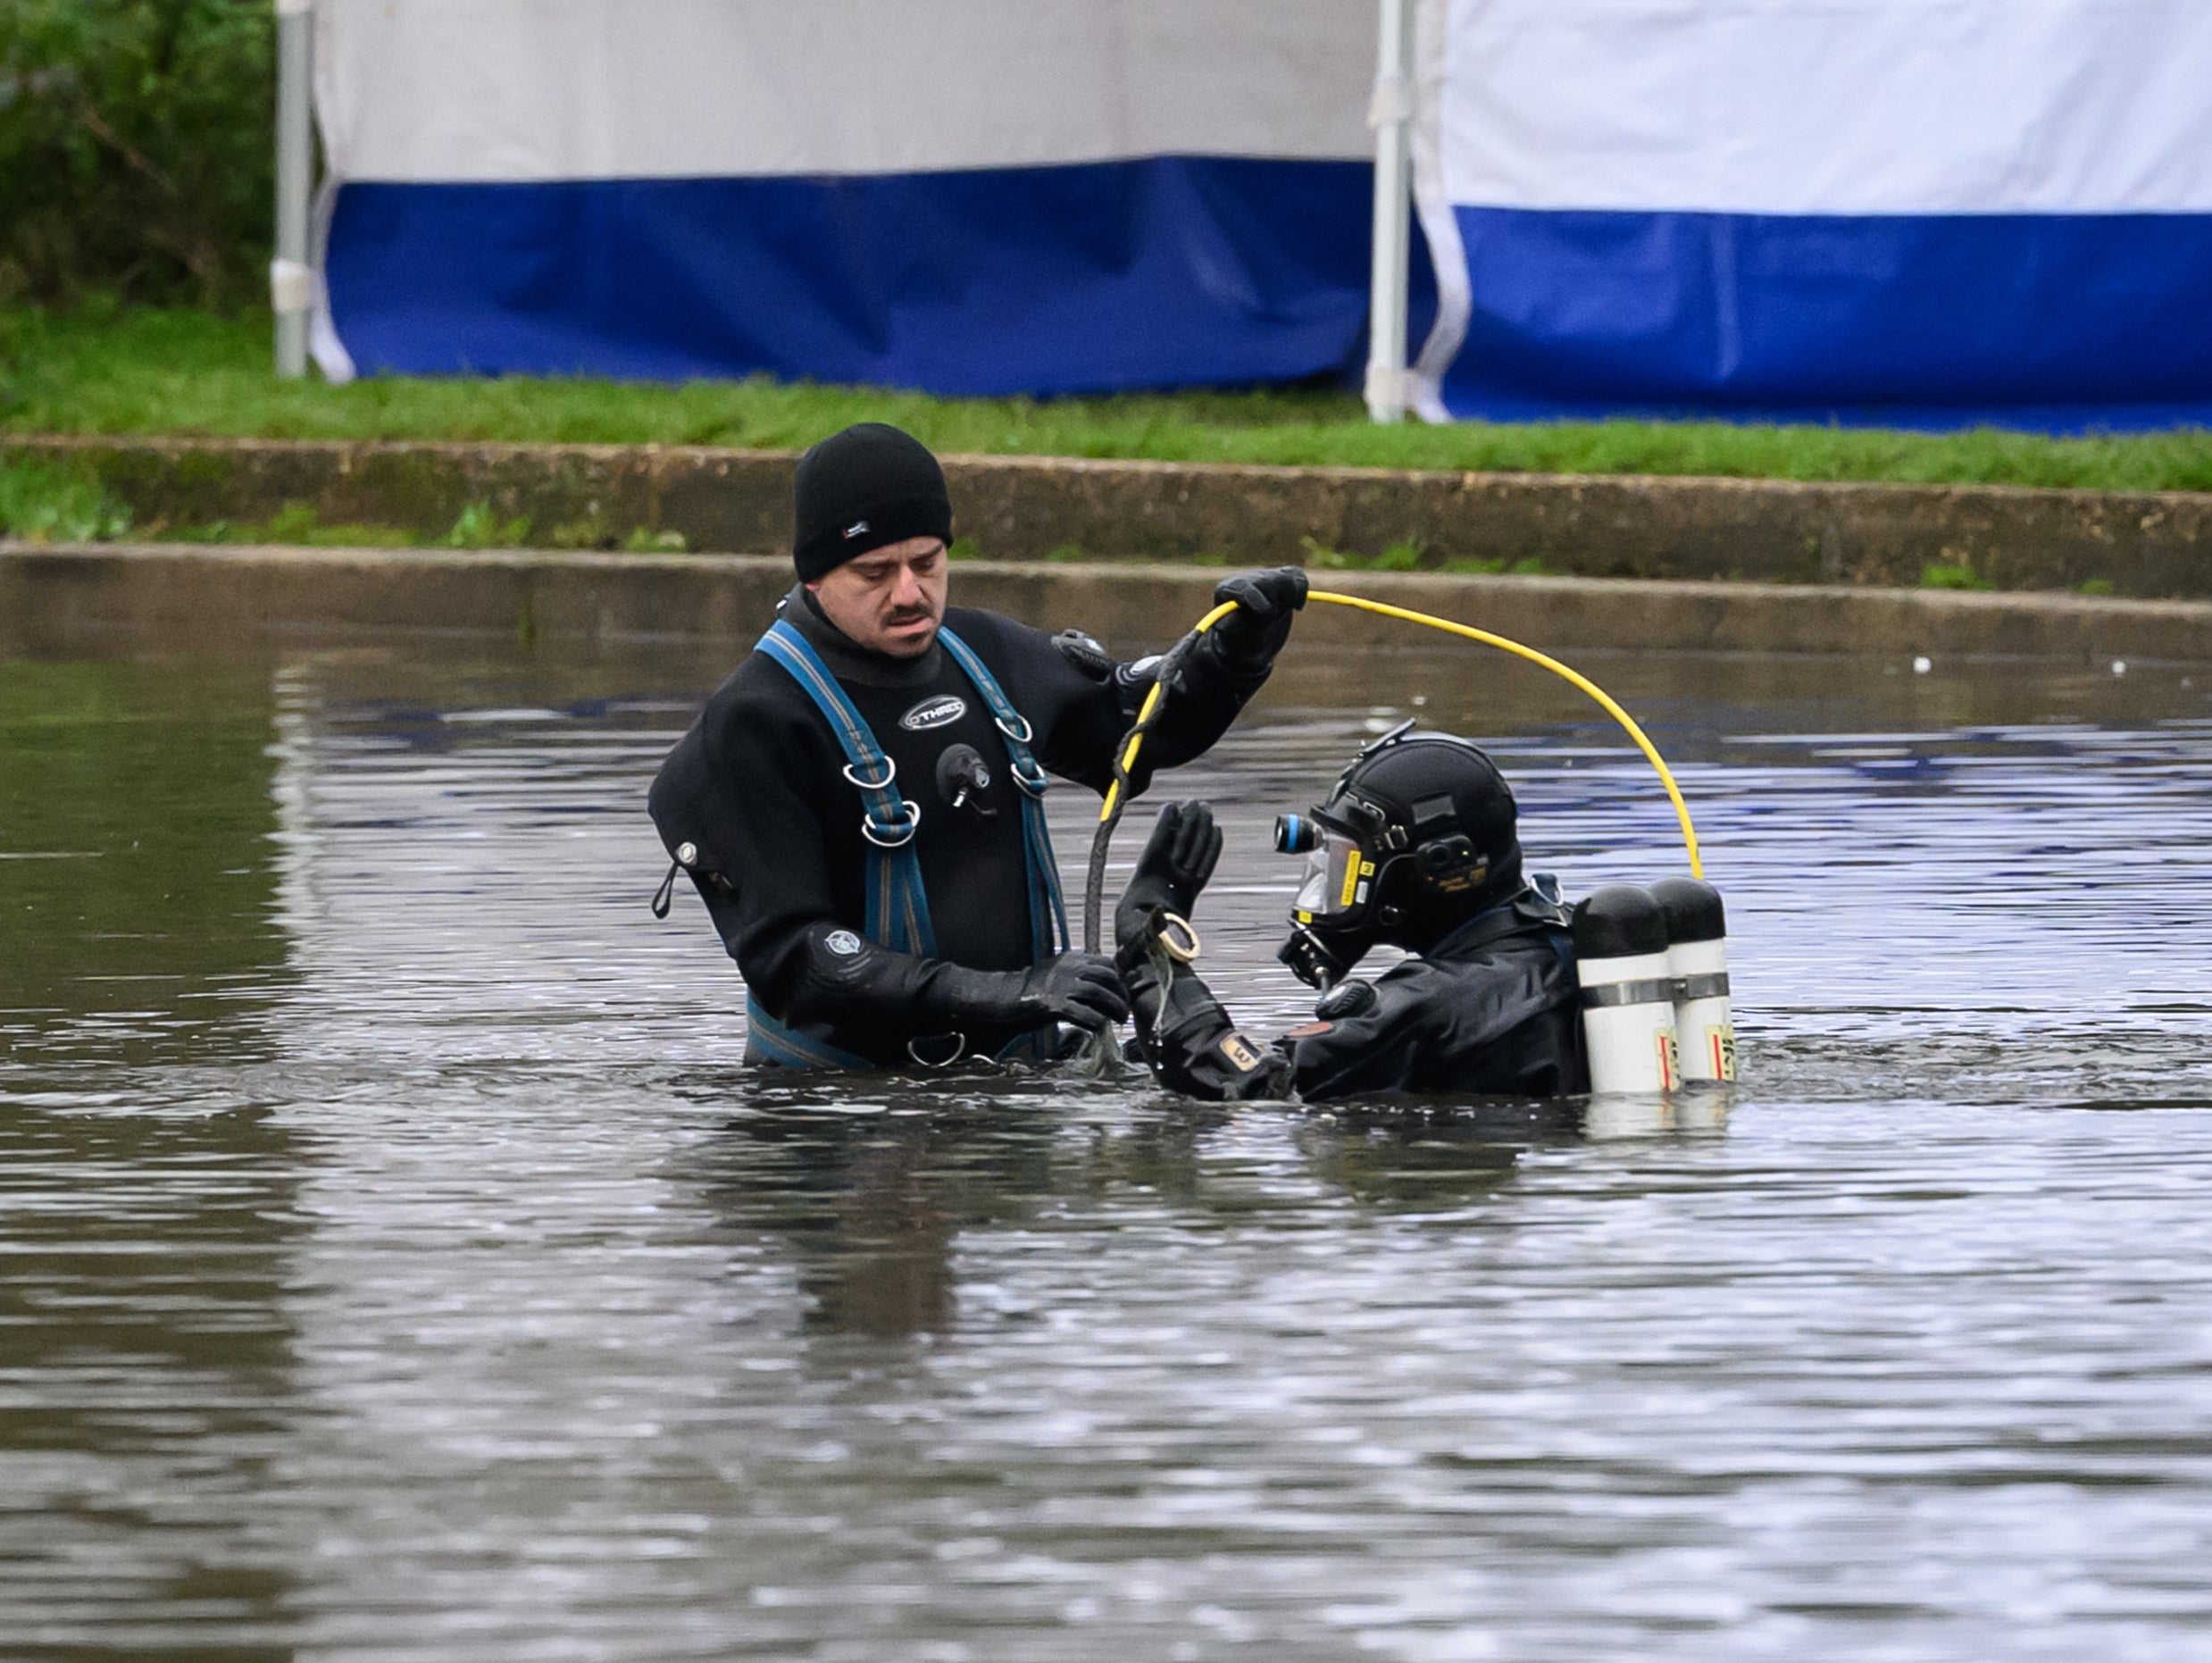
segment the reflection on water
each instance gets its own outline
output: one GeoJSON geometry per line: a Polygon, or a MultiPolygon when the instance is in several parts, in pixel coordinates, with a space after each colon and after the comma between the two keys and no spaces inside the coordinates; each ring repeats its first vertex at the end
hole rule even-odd
{"type": "Polygon", "coordinates": [[[254,666],[226,666],[192,676],[120,664],[33,664],[0,659],[0,1043],[35,1034],[43,1051],[61,1044],[60,1018],[72,1052],[138,1062],[190,1059],[211,1043],[233,1057],[251,1024],[239,1021],[285,987],[286,940],[272,899],[269,675],[254,666]]]}
{"type": "MultiPolygon", "coordinates": [[[[674,650],[569,664],[356,651],[255,664],[0,665],[0,1650],[9,1656],[972,1659],[2189,1655],[2212,1615],[2212,1465],[2199,1425],[2212,1402],[2212,1078],[2204,1047],[2212,938],[2212,703],[2180,669],[2109,673],[1735,658],[1591,661],[1676,760],[1731,910],[1746,1083],[1670,1107],[1490,1102],[1222,1110],[1124,1088],[1034,1078],[820,1081],[747,1072],[734,977],[693,904],[655,926],[643,903],[660,873],[641,785],[720,664],[674,650]]],[[[1413,653],[1384,662],[1293,661],[1247,724],[1173,787],[1218,802],[1231,851],[1201,913],[1216,985],[1255,1028],[1298,1020],[1309,997],[1273,961],[1290,874],[1264,851],[1273,813],[1317,798],[1356,742],[1408,714],[1493,740],[1523,799],[1528,848],[1573,890],[1673,869],[1671,815],[1641,765],[1565,693],[1478,657],[1413,653]]],[[[1057,793],[1053,818],[1070,869],[1085,841],[1084,803],[1057,793]]]]}
{"type": "Polygon", "coordinates": [[[288,996],[287,940],[274,901],[267,673],[231,671],[189,678],[120,664],[0,664],[0,1654],[16,1656],[33,1634],[158,1652],[179,1612],[221,1628],[230,1658],[290,1657],[274,1615],[289,1585],[288,1556],[265,1539],[283,1509],[265,1500],[273,1460],[294,1419],[292,1323],[282,1288],[305,1151],[257,1094],[238,1091],[234,1071],[271,1054],[259,1014],[288,996]],[[138,1084],[158,1069],[174,1084],[150,1097],[138,1084]]]}

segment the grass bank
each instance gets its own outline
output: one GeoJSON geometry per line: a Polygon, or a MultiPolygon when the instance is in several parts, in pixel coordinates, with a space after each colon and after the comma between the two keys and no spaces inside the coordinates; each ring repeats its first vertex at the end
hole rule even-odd
{"type": "MultiPolygon", "coordinates": [[[[539,527],[526,516],[501,516],[488,501],[469,501],[442,533],[363,522],[326,522],[311,504],[291,503],[265,520],[228,520],[135,525],[129,507],[82,467],[35,460],[0,458],[0,536],[40,544],[103,542],[139,536],[175,543],[360,548],[604,548],[650,553],[685,552],[688,540],[680,534],[637,526],[625,533],[599,522],[539,527]]],[[[966,558],[977,552],[965,539],[954,553],[966,558]]]]}
{"type": "Polygon", "coordinates": [[[1057,399],[944,399],[873,389],[747,381],[642,385],[572,378],[373,378],[343,388],[271,380],[267,316],[91,306],[66,313],[0,309],[0,431],[86,434],[167,434],[309,439],[411,439],[797,447],[856,419],[895,421],[943,452],[1457,471],[1632,474],[2212,491],[2212,431],[2057,439],[1986,430],[1941,435],[1827,427],[1638,422],[1373,427],[1356,397],[1340,390],[1265,390],[1057,399]]]}

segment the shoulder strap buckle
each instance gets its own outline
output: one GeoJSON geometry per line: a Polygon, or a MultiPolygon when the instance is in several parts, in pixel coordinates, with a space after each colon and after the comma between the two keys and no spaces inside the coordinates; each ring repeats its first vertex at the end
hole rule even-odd
{"type": "Polygon", "coordinates": [[[912,841],[918,831],[922,815],[920,806],[909,800],[901,798],[898,805],[906,812],[904,820],[886,824],[879,822],[872,813],[864,814],[861,832],[866,840],[879,848],[891,849],[901,848],[912,841]]]}

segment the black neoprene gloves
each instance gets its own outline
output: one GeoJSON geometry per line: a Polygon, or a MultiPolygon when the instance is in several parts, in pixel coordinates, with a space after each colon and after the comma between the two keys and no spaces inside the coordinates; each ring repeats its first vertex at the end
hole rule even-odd
{"type": "Polygon", "coordinates": [[[1223,667],[1240,678],[1263,675],[1289,638],[1293,614],[1305,605],[1308,589],[1306,574],[1300,567],[1284,566],[1252,572],[1239,573],[1223,581],[1214,592],[1215,604],[1235,601],[1238,608],[1214,625],[1206,637],[1223,667]]]}
{"type": "Polygon", "coordinates": [[[1128,1004],[1112,962],[1103,956],[1070,952],[1048,958],[1023,971],[975,971],[947,964],[938,965],[930,977],[925,1004],[931,1013],[957,1024],[1017,1028],[1037,1027],[1052,1021],[1066,1022],[1089,1031],[1100,1030],[1128,1016],[1128,1004]]]}
{"type": "Polygon", "coordinates": [[[1207,804],[1192,802],[1164,806],[1115,911],[1116,962],[1126,987],[1143,1057],[1157,1079],[1172,1090],[1220,1100],[1282,1097],[1290,1090],[1291,1065],[1282,1053],[1240,1032],[1189,961],[1198,948],[1193,937],[1184,953],[1175,951],[1173,933],[1164,932],[1167,951],[1152,946],[1161,913],[1173,912],[1185,916],[1214,872],[1223,841],[1207,804]]]}
{"type": "Polygon", "coordinates": [[[1214,871],[1223,848],[1223,836],[1206,803],[1196,801],[1164,806],[1132,876],[1115,907],[1114,919],[1116,943],[1123,948],[1140,947],[1152,935],[1154,914],[1164,909],[1186,917],[1214,871]]]}

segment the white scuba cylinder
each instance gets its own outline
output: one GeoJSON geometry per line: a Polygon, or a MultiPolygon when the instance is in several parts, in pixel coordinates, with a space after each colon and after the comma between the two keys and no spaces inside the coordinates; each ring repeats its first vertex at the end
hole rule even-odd
{"type": "Polygon", "coordinates": [[[1735,1047],[1726,957],[1724,907],[1718,890],[1699,880],[1681,876],[1652,885],[1651,895],[1659,905],[1668,931],[1671,975],[1674,978],[1674,1017],[1682,1077],[1685,1082],[1725,1082],[1736,1079],[1735,1047]]]}
{"type": "Polygon", "coordinates": [[[1678,1083],[1674,988],[1665,918],[1658,903],[1637,886],[1614,885],[1600,889],[1574,907],[1571,926],[1575,950],[1592,1091],[1597,1093],[1665,1091],[1678,1083]]]}

